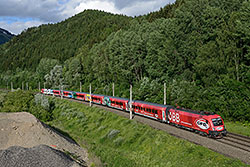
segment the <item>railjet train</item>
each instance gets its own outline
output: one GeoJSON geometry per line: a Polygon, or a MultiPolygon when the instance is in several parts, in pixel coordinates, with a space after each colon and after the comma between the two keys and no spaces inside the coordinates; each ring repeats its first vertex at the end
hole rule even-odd
{"type": "MultiPolygon", "coordinates": [[[[220,138],[228,133],[225,128],[224,122],[220,115],[212,113],[201,111],[195,111],[172,106],[146,102],[145,101],[133,100],[132,103],[132,113],[157,120],[161,122],[171,124],[181,128],[187,129],[198,133],[202,135],[214,138],[220,138]]],[[[89,102],[91,100],[93,103],[125,111],[129,111],[130,101],[129,99],[125,98],[96,94],[92,94],[81,92],[77,92],[64,90],[42,89],[41,93],[48,95],[61,96],[65,97],[89,102]]]]}

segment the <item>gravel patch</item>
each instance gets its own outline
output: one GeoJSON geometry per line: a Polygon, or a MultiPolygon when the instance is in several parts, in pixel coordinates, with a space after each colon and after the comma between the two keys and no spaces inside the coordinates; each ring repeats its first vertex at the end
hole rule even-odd
{"type": "MultiPolygon", "coordinates": [[[[17,153],[17,147],[21,152],[27,148],[35,148],[39,145],[46,145],[50,148],[44,149],[46,147],[41,147],[43,151],[49,150],[51,151],[50,147],[56,150],[66,153],[78,163],[84,166],[91,166],[92,162],[97,166],[102,166],[101,162],[98,158],[93,156],[89,160],[89,155],[87,150],[81,147],[73,140],[61,134],[52,128],[38,120],[36,117],[29,113],[25,112],[20,112],[18,113],[0,113],[0,150],[5,150],[4,155],[13,151],[17,153]],[[16,147],[12,148],[12,146],[20,146],[16,147]]],[[[1,157],[0,162],[5,162],[1,159],[6,157],[1,157]]],[[[0,164],[0,167],[5,167],[5,165],[0,164]]],[[[20,163],[24,163],[22,160],[20,163]]]]}
{"type": "Polygon", "coordinates": [[[66,154],[58,150],[48,147],[50,146],[43,145],[39,145],[31,148],[26,148],[18,146],[12,146],[5,150],[0,150],[0,166],[5,167],[80,167],[80,165],[78,164],[66,154]]]}

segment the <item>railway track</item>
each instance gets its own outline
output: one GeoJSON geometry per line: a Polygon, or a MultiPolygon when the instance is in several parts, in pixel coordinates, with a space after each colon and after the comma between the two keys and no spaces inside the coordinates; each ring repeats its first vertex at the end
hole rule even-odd
{"type": "Polygon", "coordinates": [[[222,138],[217,140],[217,141],[230,146],[246,151],[250,153],[250,137],[244,136],[238,134],[230,133],[229,131],[228,135],[222,138]]]}
{"type": "MultiPolygon", "coordinates": [[[[146,124],[152,127],[153,128],[161,130],[166,132],[174,136],[191,142],[208,148],[214,151],[222,154],[226,156],[239,159],[243,162],[249,165],[250,165],[250,138],[248,137],[230,133],[225,137],[221,139],[214,139],[202,136],[184,129],[178,128],[174,126],[162,123],[145,117],[137,116],[139,115],[134,115],[134,116],[133,120],[146,124]]],[[[91,104],[95,107],[97,107],[114,113],[124,117],[129,118],[129,114],[130,113],[119,110],[112,108],[107,108],[106,106],[95,104],[91,104]]],[[[65,99],[76,102],[86,104],[84,105],[89,105],[89,102],[81,101],[73,99],[67,98],[65,98],[65,99]]],[[[61,97],[56,97],[59,98],[61,97]]]]}

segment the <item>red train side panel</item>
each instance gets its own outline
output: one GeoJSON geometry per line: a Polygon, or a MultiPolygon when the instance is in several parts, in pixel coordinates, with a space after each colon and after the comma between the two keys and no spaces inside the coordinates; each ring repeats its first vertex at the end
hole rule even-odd
{"type": "Polygon", "coordinates": [[[172,108],[174,109],[170,109],[168,113],[168,118],[169,122],[180,126],[188,128],[194,130],[198,131],[201,133],[202,133],[213,136],[217,136],[221,134],[225,134],[226,132],[224,125],[224,123],[220,116],[216,114],[212,114],[204,112],[200,112],[182,109],[172,108]]]}
{"type": "Polygon", "coordinates": [[[111,97],[104,97],[107,99],[105,99],[108,103],[107,105],[111,107],[117,108],[123,110],[128,110],[128,99],[123,98],[111,97]]]}

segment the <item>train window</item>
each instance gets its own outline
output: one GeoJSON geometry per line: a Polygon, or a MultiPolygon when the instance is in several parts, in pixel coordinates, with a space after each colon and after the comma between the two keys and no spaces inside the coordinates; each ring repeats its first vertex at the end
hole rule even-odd
{"type": "Polygon", "coordinates": [[[149,109],[149,112],[152,113],[152,111],[153,110],[149,109]]]}
{"type": "Polygon", "coordinates": [[[215,118],[217,119],[212,119],[213,125],[215,126],[219,126],[223,125],[223,123],[221,119],[219,118],[215,118]]]}

